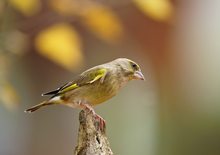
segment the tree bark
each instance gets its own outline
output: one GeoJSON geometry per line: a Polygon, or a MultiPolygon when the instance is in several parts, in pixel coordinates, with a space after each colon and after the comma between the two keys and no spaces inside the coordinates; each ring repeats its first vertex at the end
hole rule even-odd
{"type": "Polygon", "coordinates": [[[92,113],[88,113],[83,111],[81,111],[79,115],[79,122],[80,122],[78,134],[78,140],[77,145],[75,148],[74,155],[113,155],[113,153],[110,147],[110,145],[107,137],[105,128],[101,132],[99,125],[100,122],[96,119],[92,113]]]}

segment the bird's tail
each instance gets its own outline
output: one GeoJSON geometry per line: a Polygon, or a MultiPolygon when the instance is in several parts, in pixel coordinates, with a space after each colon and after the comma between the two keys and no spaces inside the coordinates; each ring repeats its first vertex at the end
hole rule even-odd
{"type": "Polygon", "coordinates": [[[55,104],[52,102],[49,101],[51,100],[47,101],[44,101],[39,104],[36,105],[30,108],[25,110],[24,112],[29,113],[31,113],[35,111],[44,106],[55,104]]]}

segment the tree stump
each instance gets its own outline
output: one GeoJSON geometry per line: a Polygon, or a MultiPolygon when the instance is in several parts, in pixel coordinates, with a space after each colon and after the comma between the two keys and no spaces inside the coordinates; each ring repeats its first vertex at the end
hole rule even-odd
{"type": "Polygon", "coordinates": [[[106,130],[101,131],[99,127],[99,123],[101,123],[96,119],[95,119],[93,114],[91,113],[85,112],[82,110],[79,115],[79,122],[80,122],[78,134],[78,140],[77,145],[75,148],[74,155],[113,155],[113,153],[110,147],[110,145],[108,139],[106,135],[106,130]]]}

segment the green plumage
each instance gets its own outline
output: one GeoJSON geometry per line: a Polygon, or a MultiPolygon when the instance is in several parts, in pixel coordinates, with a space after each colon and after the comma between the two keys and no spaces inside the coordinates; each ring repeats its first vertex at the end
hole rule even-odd
{"type": "Polygon", "coordinates": [[[84,72],[77,77],[72,81],[57,89],[53,91],[43,94],[44,95],[53,95],[49,100],[45,101],[38,105],[26,110],[26,112],[32,112],[38,109],[43,106],[47,105],[56,104],[63,104],[72,107],[77,107],[82,108],[82,104],[92,106],[99,104],[115,96],[122,86],[123,86],[129,81],[133,79],[144,79],[143,74],[142,74],[139,66],[135,62],[125,58],[120,58],[111,62],[101,65],[92,68],[84,72]]]}

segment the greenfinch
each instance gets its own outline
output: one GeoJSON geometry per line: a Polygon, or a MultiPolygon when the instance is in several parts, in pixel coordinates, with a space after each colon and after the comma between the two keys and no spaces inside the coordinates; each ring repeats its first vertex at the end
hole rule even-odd
{"type": "Polygon", "coordinates": [[[138,64],[133,61],[126,58],[119,58],[113,61],[100,65],[96,66],[83,72],[83,73],[76,77],[73,81],[69,82],[57,89],[46,93],[42,94],[42,96],[51,95],[51,97],[47,100],[24,111],[30,113],[35,111],[42,107],[49,105],[59,104],[64,105],[75,108],[79,108],[84,110],[88,110],[94,113],[98,117],[103,120],[103,119],[94,112],[93,107],[98,104],[102,103],[116,95],[120,89],[130,81],[136,79],[144,80],[144,77],[138,64]]]}

